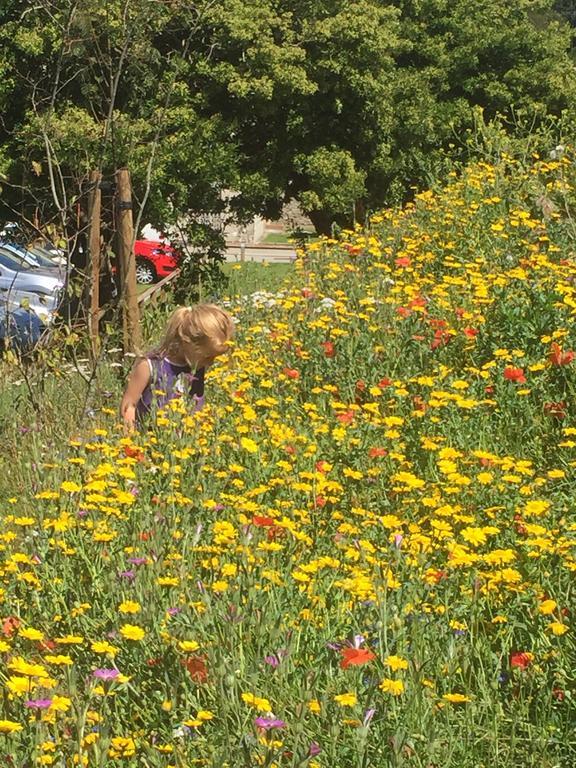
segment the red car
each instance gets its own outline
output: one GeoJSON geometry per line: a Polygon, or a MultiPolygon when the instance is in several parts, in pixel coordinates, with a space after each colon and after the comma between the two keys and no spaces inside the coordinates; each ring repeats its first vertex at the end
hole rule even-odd
{"type": "Polygon", "coordinates": [[[179,266],[180,255],[173,246],[165,242],[148,240],[136,240],[134,250],[136,257],[136,278],[138,283],[146,284],[150,284],[167,276],[179,266]]]}

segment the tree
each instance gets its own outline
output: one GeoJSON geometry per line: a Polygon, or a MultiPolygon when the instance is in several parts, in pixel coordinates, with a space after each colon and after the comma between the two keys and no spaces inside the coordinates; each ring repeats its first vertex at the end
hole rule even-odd
{"type": "Polygon", "coordinates": [[[157,2],[145,0],[38,0],[33,6],[23,0],[6,0],[0,16],[0,105],[4,108],[0,135],[0,167],[13,185],[5,188],[2,203],[32,219],[69,221],[85,195],[88,172],[96,167],[109,178],[119,164],[131,167],[136,198],[148,221],[160,227],[188,216],[190,238],[205,242],[215,216],[227,210],[242,221],[257,213],[273,217],[290,198],[298,199],[320,231],[364,217],[365,211],[408,196],[412,187],[423,185],[464,149],[463,134],[472,124],[474,108],[483,108],[486,118],[559,114],[574,101],[574,66],[568,57],[571,30],[553,19],[553,0],[400,0],[386,4],[376,0],[211,0],[157,2]]]}

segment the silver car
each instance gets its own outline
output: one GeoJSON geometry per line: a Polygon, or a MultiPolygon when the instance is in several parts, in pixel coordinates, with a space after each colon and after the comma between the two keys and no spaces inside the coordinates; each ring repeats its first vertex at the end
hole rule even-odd
{"type": "Polygon", "coordinates": [[[45,270],[25,264],[6,248],[0,245],[0,304],[13,307],[16,302],[20,305],[27,303],[36,314],[43,314],[52,315],[60,302],[64,287],[64,280],[53,270],[45,270]]]}

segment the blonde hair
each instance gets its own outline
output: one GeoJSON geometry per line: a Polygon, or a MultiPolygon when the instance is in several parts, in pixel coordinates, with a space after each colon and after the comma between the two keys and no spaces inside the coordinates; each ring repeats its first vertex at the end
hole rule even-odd
{"type": "MultiPolygon", "coordinates": [[[[152,355],[169,356],[175,353],[182,353],[183,347],[190,349],[194,356],[200,357],[202,352],[216,355],[225,353],[228,348],[228,342],[233,338],[235,331],[234,321],[229,313],[216,305],[203,303],[187,307],[180,307],[173,312],[168,321],[160,344],[152,351],[152,355]]],[[[194,365],[196,361],[187,357],[189,365],[194,365]]]]}

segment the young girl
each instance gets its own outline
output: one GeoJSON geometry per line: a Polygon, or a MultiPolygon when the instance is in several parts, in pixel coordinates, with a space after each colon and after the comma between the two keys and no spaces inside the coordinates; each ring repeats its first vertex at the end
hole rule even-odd
{"type": "Polygon", "coordinates": [[[181,307],[174,312],[168,321],[163,339],[159,345],[145,356],[136,361],[128,381],[120,406],[120,413],[126,426],[131,429],[136,424],[140,425],[145,416],[153,409],[161,408],[173,398],[185,395],[194,403],[194,411],[202,407],[204,400],[204,370],[215,361],[216,357],[228,351],[228,343],[234,336],[234,324],[230,315],[224,310],[213,304],[198,304],[191,307],[181,307]]]}

